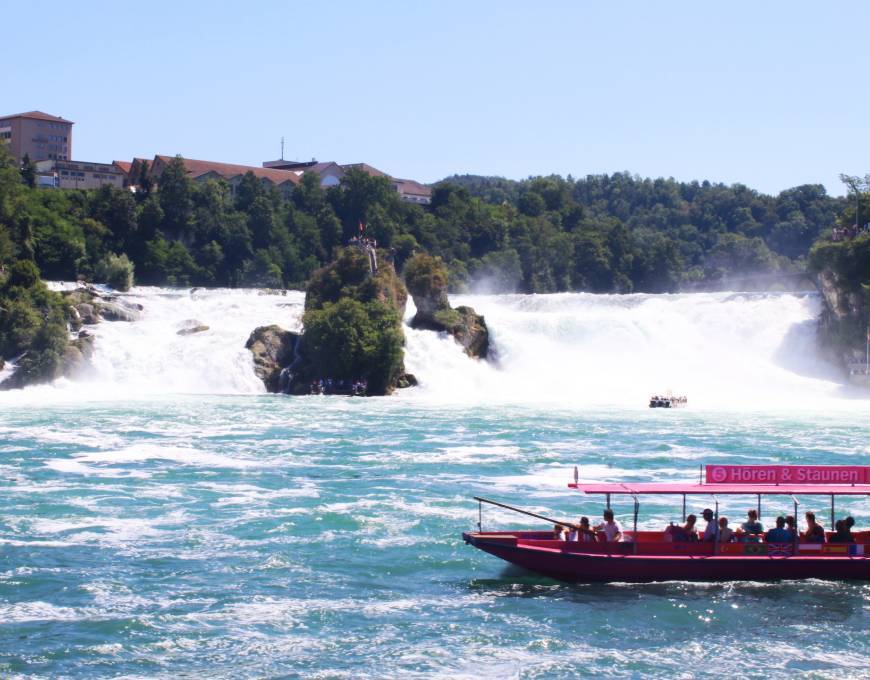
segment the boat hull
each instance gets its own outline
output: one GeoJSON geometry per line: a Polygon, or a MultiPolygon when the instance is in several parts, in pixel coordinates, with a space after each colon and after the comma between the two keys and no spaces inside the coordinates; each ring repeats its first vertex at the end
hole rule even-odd
{"type": "Polygon", "coordinates": [[[528,570],[560,581],[573,582],[648,582],[673,580],[696,581],[763,581],[789,579],[870,580],[870,557],[861,555],[787,556],[759,555],[646,555],[606,553],[588,553],[527,545],[507,536],[495,536],[467,533],[462,535],[466,543],[506,561],[528,570]]]}

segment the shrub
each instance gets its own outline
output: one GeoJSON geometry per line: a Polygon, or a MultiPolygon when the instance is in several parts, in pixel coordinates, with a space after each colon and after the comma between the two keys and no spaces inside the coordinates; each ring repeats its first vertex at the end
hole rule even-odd
{"type": "Polygon", "coordinates": [[[133,286],[134,280],[134,265],[129,259],[126,254],[117,255],[110,252],[103,258],[98,263],[95,269],[95,275],[100,279],[116,290],[121,291],[127,291],[133,286]]]}
{"type": "Polygon", "coordinates": [[[416,254],[406,264],[403,272],[407,288],[414,297],[421,297],[446,300],[446,294],[449,278],[448,271],[440,257],[435,257],[425,254],[416,254]]]}

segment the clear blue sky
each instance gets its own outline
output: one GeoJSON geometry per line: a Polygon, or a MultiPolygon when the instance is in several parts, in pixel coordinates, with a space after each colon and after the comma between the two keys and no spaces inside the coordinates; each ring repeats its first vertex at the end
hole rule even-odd
{"type": "Polygon", "coordinates": [[[367,162],[394,175],[431,182],[453,173],[495,174],[513,178],[552,173],[580,175],[626,170],[643,176],[739,182],[768,193],[804,183],[824,183],[830,193],[844,193],[836,175],[868,173],[870,105],[866,80],[870,2],[454,2],[175,2],[10,3],[4,7],[0,114],[37,109],[74,120],[74,157],[96,161],[179,153],[187,157],[257,165],[279,156],[281,135],[286,138],[285,158],[367,162]]]}

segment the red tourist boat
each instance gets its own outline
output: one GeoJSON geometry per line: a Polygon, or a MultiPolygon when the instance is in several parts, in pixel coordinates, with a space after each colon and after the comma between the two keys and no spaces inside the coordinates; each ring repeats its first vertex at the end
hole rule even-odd
{"type": "Polygon", "coordinates": [[[870,466],[737,466],[711,465],[706,467],[706,479],[693,483],[578,483],[575,467],[575,482],[567,486],[583,493],[604,495],[609,509],[612,495],[626,495],[634,498],[634,530],[624,532],[625,541],[608,543],[603,533],[597,532],[590,543],[555,539],[555,531],[513,531],[483,532],[482,527],[482,503],[488,503],[566,527],[574,525],[479,497],[479,531],[462,534],[466,543],[525,569],[559,580],[573,582],[645,582],[671,580],[704,581],[802,579],[870,579],[870,531],[854,532],[852,543],[827,542],[832,534],[828,531],[825,543],[812,543],[799,538],[789,543],[769,543],[760,538],[754,542],[699,542],[677,541],[667,531],[637,531],[638,496],[645,494],[666,494],[682,496],[684,520],[686,515],[686,497],[704,495],[711,499],[718,525],[719,497],[728,495],[755,496],[761,518],[761,497],[767,495],[791,496],[796,519],[800,508],[796,496],[830,496],[831,524],[833,528],[836,496],[870,495],[870,466]]]}

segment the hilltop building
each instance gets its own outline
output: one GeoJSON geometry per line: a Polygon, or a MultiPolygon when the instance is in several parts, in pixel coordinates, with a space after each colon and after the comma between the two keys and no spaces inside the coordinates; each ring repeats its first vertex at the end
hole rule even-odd
{"type": "Polygon", "coordinates": [[[32,161],[56,160],[67,161],[72,157],[72,127],[74,122],[39,111],[22,113],[0,117],[0,141],[5,141],[9,146],[9,152],[20,166],[26,154],[32,161]]]}
{"type": "MultiPolygon", "coordinates": [[[[233,195],[242,179],[248,172],[253,173],[264,185],[277,187],[285,196],[289,196],[294,186],[299,183],[301,177],[297,173],[282,169],[275,169],[182,158],[183,163],[190,177],[197,182],[204,182],[210,179],[222,179],[226,181],[233,195]]],[[[163,172],[174,157],[166,155],[156,155],[150,165],[149,174],[159,185],[159,179],[163,172]]]]}
{"type": "Polygon", "coordinates": [[[263,162],[263,168],[280,169],[296,173],[300,178],[307,173],[313,173],[320,177],[322,187],[327,188],[338,185],[348,169],[354,168],[362,171],[371,176],[386,177],[391,183],[394,189],[404,201],[425,205],[431,203],[431,189],[413,180],[395,178],[365,163],[360,163],[341,165],[334,162],[318,162],[314,160],[308,162],[281,160],[263,162]]]}
{"type": "Polygon", "coordinates": [[[38,177],[38,185],[43,186],[51,186],[63,189],[95,189],[107,184],[119,188],[124,188],[126,176],[114,163],[110,164],[93,162],[57,160],[44,160],[36,162],[38,177]]]}

